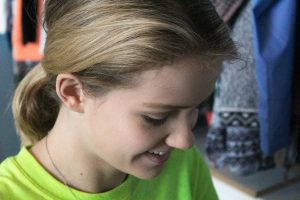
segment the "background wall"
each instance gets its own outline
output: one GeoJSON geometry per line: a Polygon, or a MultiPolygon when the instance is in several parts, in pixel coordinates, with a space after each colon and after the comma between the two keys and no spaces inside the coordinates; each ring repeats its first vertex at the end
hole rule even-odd
{"type": "Polygon", "coordinates": [[[9,48],[6,39],[5,40],[6,35],[0,35],[0,94],[0,162],[6,158],[7,156],[14,155],[18,152],[19,148],[19,140],[16,134],[10,106],[14,88],[13,73],[12,60],[9,48]]]}

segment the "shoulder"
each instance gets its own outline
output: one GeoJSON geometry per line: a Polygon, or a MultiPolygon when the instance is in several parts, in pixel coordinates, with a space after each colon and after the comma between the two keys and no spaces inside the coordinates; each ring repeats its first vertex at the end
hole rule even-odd
{"type": "Polygon", "coordinates": [[[0,194],[1,200],[6,198],[9,197],[9,199],[18,199],[28,193],[30,193],[29,189],[32,184],[30,177],[29,179],[30,175],[34,172],[34,169],[31,164],[30,159],[28,159],[28,152],[26,148],[25,147],[21,149],[17,155],[10,157],[4,160],[0,165],[0,194]],[[23,167],[27,165],[28,169],[26,173],[23,167]]]}
{"type": "Polygon", "coordinates": [[[14,193],[14,191],[16,184],[16,178],[17,176],[14,171],[16,170],[16,167],[14,161],[14,157],[10,157],[3,161],[0,165],[0,199],[7,199],[8,197],[11,198],[14,193]]]}
{"type": "Polygon", "coordinates": [[[11,178],[13,176],[13,172],[15,168],[14,157],[8,157],[10,158],[6,158],[1,164],[0,162],[0,184],[4,178],[11,178]]]}
{"type": "Polygon", "coordinates": [[[25,147],[20,150],[20,152],[15,156],[7,159],[0,164],[0,200],[17,199],[27,200],[36,199],[59,199],[54,194],[61,192],[56,189],[60,187],[60,183],[54,178],[49,174],[46,171],[39,163],[30,152],[29,147],[25,147]],[[59,185],[59,187],[53,185],[53,183],[59,185]]]}

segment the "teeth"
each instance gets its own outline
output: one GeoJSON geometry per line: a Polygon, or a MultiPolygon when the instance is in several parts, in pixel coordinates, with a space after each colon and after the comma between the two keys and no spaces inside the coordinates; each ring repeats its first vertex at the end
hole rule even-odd
{"type": "Polygon", "coordinates": [[[163,155],[167,152],[164,151],[148,151],[153,154],[162,156],[163,155]]]}

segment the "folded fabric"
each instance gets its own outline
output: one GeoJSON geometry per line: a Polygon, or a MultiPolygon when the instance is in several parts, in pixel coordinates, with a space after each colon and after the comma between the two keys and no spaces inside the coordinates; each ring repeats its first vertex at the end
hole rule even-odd
{"type": "Polygon", "coordinates": [[[43,58],[40,52],[40,40],[41,20],[43,4],[43,0],[38,0],[38,15],[37,19],[36,30],[34,30],[36,33],[36,40],[33,42],[29,42],[29,41],[25,44],[23,44],[22,19],[22,9],[23,1],[21,0],[16,0],[15,2],[13,22],[12,39],[13,53],[13,57],[15,61],[39,61],[43,58]]]}
{"type": "Polygon", "coordinates": [[[252,33],[251,3],[248,1],[233,25],[232,36],[233,40],[237,43],[238,50],[241,55],[241,60],[234,62],[225,62],[223,65],[223,70],[220,77],[218,85],[218,92],[215,97],[214,101],[212,123],[207,134],[205,145],[206,156],[209,163],[218,168],[228,168],[233,172],[244,175],[253,173],[259,170],[274,167],[274,162],[272,157],[267,157],[263,155],[260,148],[259,125],[257,112],[258,96],[255,74],[255,60],[253,56],[252,33]]]}

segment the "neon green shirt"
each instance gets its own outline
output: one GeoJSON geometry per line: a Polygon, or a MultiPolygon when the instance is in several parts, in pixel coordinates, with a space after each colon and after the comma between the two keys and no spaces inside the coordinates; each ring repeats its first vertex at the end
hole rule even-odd
{"type": "MultiPolygon", "coordinates": [[[[203,160],[199,155],[195,147],[186,151],[177,150],[173,151],[163,170],[160,175],[150,180],[143,180],[130,176],[119,186],[107,192],[95,194],[87,193],[72,189],[77,198],[81,200],[193,200],[216,200],[217,196],[212,183],[208,169],[203,160]]],[[[28,200],[72,200],[74,198],[68,187],[54,178],[38,163],[28,150],[28,148],[22,148],[18,155],[8,158],[1,163],[0,168],[0,200],[13,200],[17,199],[28,200]]]]}

